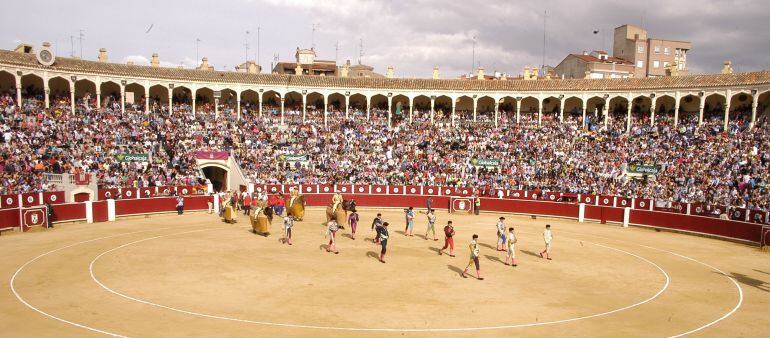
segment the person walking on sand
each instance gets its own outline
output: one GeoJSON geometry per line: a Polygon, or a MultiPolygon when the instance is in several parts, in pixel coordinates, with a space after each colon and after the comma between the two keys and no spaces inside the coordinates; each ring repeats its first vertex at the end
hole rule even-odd
{"type": "Polygon", "coordinates": [[[472,240],[469,245],[470,253],[470,257],[469,262],[462,274],[462,278],[467,278],[468,269],[473,265],[475,265],[476,271],[476,279],[481,280],[485,279],[480,276],[480,264],[479,259],[480,251],[479,246],[477,240],[479,235],[475,234],[472,236],[472,240]]]}
{"type": "Polygon", "coordinates": [[[326,251],[329,252],[333,252],[337,255],[339,252],[336,247],[336,234],[339,228],[339,226],[335,220],[330,220],[327,224],[327,230],[325,236],[329,238],[329,242],[326,251]]]}
{"type": "Polygon", "coordinates": [[[545,250],[541,252],[540,253],[541,258],[546,258],[547,260],[551,260],[550,253],[553,237],[552,233],[550,229],[550,224],[546,225],[545,229],[543,233],[543,237],[545,244],[545,250]]]}
{"type": "Polygon", "coordinates": [[[510,227],[506,236],[506,245],[507,251],[505,261],[505,265],[512,265],[513,267],[517,266],[515,254],[515,243],[518,242],[514,232],[514,228],[510,227]],[[511,263],[509,264],[509,259],[511,263]]]}
{"type": "Polygon", "coordinates": [[[442,255],[445,249],[449,248],[449,257],[455,257],[454,252],[454,244],[453,237],[455,233],[452,223],[452,221],[448,221],[447,225],[444,227],[445,241],[444,247],[438,251],[439,255],[442,255]]]}

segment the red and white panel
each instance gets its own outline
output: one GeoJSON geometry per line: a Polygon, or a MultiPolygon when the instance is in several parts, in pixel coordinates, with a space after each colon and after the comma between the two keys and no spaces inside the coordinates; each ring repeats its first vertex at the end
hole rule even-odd
{"type": "Polygon", "coordinates": [[[598,202],[598,196],[590,194],[580,194],[579,197],[579,202],[582,203],[589,205],[596,205],[598,202]]]}
{"type": "Polygon", "coordinates": [[[440,187],[439,186],[440,194],[440,195],[445,196],[449,196],[453,195],[454,192],[452,187],[444,186],[440,187]]]}
{"type": "Polygon", "coordinates": [[[388,186],[388,193],[392,195],[403,195],[405,192],[405,186],[397,185],[395,186],[388,186]]]}
{"type": "Polygon", "coordinates": [[[456,187],[455,190],[454,194],[458,196],[470,196],[474,194],[474,188],[468,187],[456,187]]]}
{"type": "Polygon", "coordinates": [[[121,188],[120,191],[123,199],[133,199],[138,198],[138,189],[132,188],[121,188]]]}
{"type": "Polygon", "coordinates": [[[372,185],[371,188],[371,194],[387,194],[388,192],[388,187],[383,185],[372,185]]]}
{"type": "Polygon", "coordinates": [[[728,208],[726,206],[718,205],[713,205],[715,206],[711,206],[712,214],[715,212],[716,214],[720,215],[724,213],[726,213],[728,208]]]}
{"type": "Polygon", "coordinates": [[[300,186],[296,184],[284,184],[286,185],[282,185],[282,190],[281,190],[283,193],[288,195],[292,189],[297,190],[301,187],[300,186]]]}
{"type": "Polygon", "coordinates": [[[636,198],[635,200],[634,198],[634,203],[633,208],[635,209],[646,210],[650,210],[652,203],[653,202],[649,199],[636,198]]]}
{"type": "Polygon", "coordinates": [[[354,186],[349,184],[344,184],[346,185],[335,185],[334,188],[335,192],[341,193],[344,194],[350,194],[354,192],[354,186]]]}
{"type": "Polygon", "coordinates": [[[21,195],[22,202],[22,206],[27,207],[34,206],[42,204],[41,198],[41,194],[39,193],[26,193],[21,195]]]}
{"type": "Polygon", "coordinates": [[[673,212],[685,214],[687,213],[687,203],[679,202],[673,202],[671,206],[673,212]]]}
{"type": "Polygon", "coordinates": [[[143,198],[148,198],[155,197],[157,193],[156,192],[156,187],[142,187],[144,188],[140,188],[140,197],[143,198]]]}
{"type": "Polygon", "coordinates": [[[471,213],[473,210],[473,202],[471,198],[467,197],[452,197],[450,201],[450,212],[471,213]]]}
{"type": "Polygon", "coordinates": [[[766,224],[768,223],[768,216],[767,212],[759,210],[750,210],[749,213],[749,221],[753,223],[766,224]]]}
{"type": "Polygon", "coordinates": [[[426,186],[428,187],[423,187],[422,192],[422,194],[427,195],[439,195],[440,193],[440,187],[430,186],[426,186]]]}
{"type": "Polygon", "coordinates": [[[699,203],[691,203],[690,206],[690,214],[693,215],[697,215],[704,216],[708,214],[708,211],[705,204],[699,203]]]}
{"type": "Polygon", "coordinates": [[[354,187],[354,192],[357,194],[371,194],[371,186],[367,185],[357,185],[355,186],[354,187]]]}
{"type": "Polygon", "coordinates": [[[507,198],[518,199],[525,199],[526,197],[526,192],[523,190],[509,190],[507,196],[509,197],[507,198]]]}
{"type": "Polygon", "coordinates": [[[46,213],[46,206],[40,207],[28,208],[20,209],[22,231],[26,231],[32,227],[48,227],[46,213]]]}
{"type": "Polygon", "coordinates": [[[741,221],[745,221],[747,214],[747,209],[745,208],[731,208],[729,215],[731,220],[741,221]]]}
{"type": "Polygon", "coordinates": [[[334,186],[329,184],[319,184],[318,187],[319,191],[317,192],[321,193],[325,193],[323,194],[330,193],[328,194],[334,193],[334,186]]]}
{"type": "Polygon", "coordinates": [[[615,197],[616,202],[615,206],[623,208],[632,206],[630,198],[620,197],[615,197]]]}
{"type": "Polygon", "coordinates": [[[185,196],[195,194],[195,188],[192,186],[179,186],[181,187],[177,187],[177,194],[185,196]]]}
{"type": "Polygon", "coordinates": [[[406,195],[423,195],[423,191],[424,187],[418,186],[406,186],[404,187],[406,195]]]}
{"type": "Polygon", "coordinates": [[[157,190],[156,195],[161,196],[168,196],[176,192],[176,188],[171,186],[160,186],[162,187],[157,187],[157,190]]]}
{"type": "Polygon", "coordinates": [[[265,186],[267,190],[266,190],[268,194],[277,194],[281,192],[282,192],[282,186],[277,184],[269,184],[265,186]]]}
{"type": "Polygon", "coordinates": [[[561,193],[557,192],[547,192],[545,195],[545,199],[546,201],[555,202],[559,201],[559,200],[561,197],[561,193]]]}
{"type": "Polygon", "coordinates": [[[539,200],[543,199],[543,192],[539,191],[528,191],[527,195],[528,199],[535,200],[539,200]]]}
{"type": "Polygon", "coordinates": [[[54,192],[45,192],[43,193],[43,197],[44,203],[55,204],[60,204],[65,202],[65,192],[63,191],[58,191],[54,192]]]}
{"type": "Polygon", "coordinates": [[[114,199],[117,198],[117,197],[119,193],[118,189],[99,189],[97,193],[98,197],[98,200],[114,199]]]}
{"type": "Polygon", "coordinates": [[[613,196],[605,195],[601,195],[599,196],[598,197],[598,204],[601,206],[613,206],[614,201],[615,197],[613,196]]]}
{"type": "Polygon", "coordinates": [[[19,206],[19,204],[18,195],[12,194],[8,194],[10,195],[1,195],[0,198],[0,206],[2,206],[2,208],[15,208],[19,206]]]}
{"type": "Polygon", "coordinates": [[[318,186],[313,184],[307,184],[305,185],[301,185],[301,194],[313,194],[318,193],[318,186]]]}

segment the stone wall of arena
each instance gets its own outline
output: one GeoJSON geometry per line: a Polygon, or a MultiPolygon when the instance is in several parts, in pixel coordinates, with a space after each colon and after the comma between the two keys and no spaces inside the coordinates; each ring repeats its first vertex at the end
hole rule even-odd
{"type": "MultiPolygon", "coordinates": [[[[760,243],[763,227],[767,221],[767,214],[730,208],[731,220],[724,220],[699,214],[694,205],[682,204],[672,208],[655,207],[651,201],[644,199],[631,199],[609,196],[544,193],[511,190],[498,197],[496,192],[481,192],[481,212],[488,211],[528,215],[556,217],[587,221],[643,226],[726,239],[756,245],[760,243]]],[[[328,205],[334,192],[342,193],[345,199],[355,199],[357,206],[365,208],[381,207],[385,208],[426,207],[428,198],[432,199],[432,208],[457,212],[470,212],[472,188],[359,185],[258,185],[248,187],[254,191],[265,191],[272,195],[281,192],[288,196],[289,188],[299,189],[306,197],[307,207],[319,207],[328,205]]],[[[99,190],[99,201],[78,203],[51,203],[55,216],[55,223],[76,221],[97,222],[112,221],[119,217],[175,212],[176,199],[172,197],[157,197],[153,196],[115,200],[105,197],[110,190],[99,190]]],[[[25,219],[21,216],[25,210],[46,209],[43,203],[0,207],[0,228],[24,228],[25,219]]],[[[204,211],[213,197],[204,195],[187,195],[185,199],[185,211],[204,211]]],[[[178,187],[177,191],[183,191],[186,187],[178,187]]]]}

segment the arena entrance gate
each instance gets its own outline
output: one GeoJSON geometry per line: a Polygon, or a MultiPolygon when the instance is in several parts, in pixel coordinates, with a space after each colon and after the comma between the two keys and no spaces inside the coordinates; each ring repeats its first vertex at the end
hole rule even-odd
{"type": "Polygon", "coordinates": [[[201,169],[206,178],[211,182],[213,190],[216,192],[227,190],[227,178],[228,170],[215,166],[208,166],[201,169]]]}

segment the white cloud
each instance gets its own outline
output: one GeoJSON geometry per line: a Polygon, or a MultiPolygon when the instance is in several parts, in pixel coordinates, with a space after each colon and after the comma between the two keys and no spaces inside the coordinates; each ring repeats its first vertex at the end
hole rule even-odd
{"type": "Polygon", "coordinates": [[[121,59],[120,63],[125,63],[132,62],[137,65],[150,65],[150,61],[148,58],[141,55],[130,55],[121,59]]]}
{"type": "MultiPolygon", "coordinates": [[[[476,56],[488,73],[497,70],[517,75],[526,66],[540,65],[542,61],[543,10],[548,9],[546,64],[557,65],[567,54],[602,48],[611,50],[613,28],[626,23],[645,25],[651,37],[693,41],[693,48],[688,56],[689,67],[696,72],[719,72],[724,60],[733,60],[736,70],[747,71],[767,68],[770,51],[770,31],[766,29],[765,2],[760,0],[697,1],[649,0],[645,2],[621,2],[610,0],[585,0],[578,4],[569,0],[518,1],[502,0],[473,1],[437,0],[246,0],[206,7],[206,11],[189,11],[183,15],[167,15],[192,4],[186,2],[137,0],[116,17],[107,6],[91,6],[85,12],[82,5],[52,7],[43,0],[29,0],[22,2],[9,2],[4,9],[9,12],[24,12],[36,7],[36,20],[57,22],[55,31],[47,25],[29,25],[23,17],[9,17],[4,23],[9,27],[25,27],[23,41],[56,41],[60,55],[70,49],[70,35],[77,36],[79,28],[86,31],[84,57],[95,58],[97,53],[94,46],[107,47],[113,59],[133,60],[138,64],[149,64],[149,55],[158,52],[164,65],[195,67],[196,39],[201,38],[199,57],[207,56],[211,65],[221,70],[225,64],[229,70],[244,61],[245,31],[250,31],[249,58],[256,58],[256,27],[261,27],[261,67],[268,70],[275,54],[280,54],[280,61],[291,61],[296,47],[309,47],[311,43],[311,25],[316,22],[315,44],[319,58],[334,60],[335,46],[339,42],[338,61],[357,60],[359,52],[359,39],[363,39],[364,49],[363,61],[383,73],[389,64],[395,67],[397,75],[429,77],[434,65],[439,65],[442,77],[453,77],[471,70],[472,48],[471,37],[477,35],[476,56]],[[156,23],[150,35],[144,33],[151,23],[156,23]],[[591,34],[592,29],[601,29],[600,35],[591,34]],[[148,5],[155,10],[146,12],[148,5]]],[[[11,42],[18,38],[18,32],[0,29],[0,40],[11,42]]]]}

